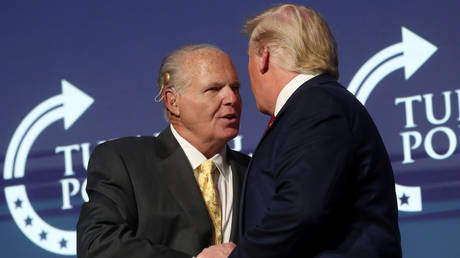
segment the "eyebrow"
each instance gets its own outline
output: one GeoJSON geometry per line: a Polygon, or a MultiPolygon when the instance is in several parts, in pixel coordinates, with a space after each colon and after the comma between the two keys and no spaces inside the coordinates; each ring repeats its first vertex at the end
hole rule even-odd
{"type": "Polygon", "coordinates": [[[239,80],[235,82],[229,85],[233,86],[240,86],[240,81],[239,80]]]}
{"type": "MultiPolygon", "coordinates": [[[[210,87],[222,87],[228,84],[224,83],[225,82],[214,82],[212,83],[211,83],[207,86],[210,87]]],[[[238,81],[240,80],[236,81],[230,84],[230,86],[240,86],[240,81],[238,81]]]]}

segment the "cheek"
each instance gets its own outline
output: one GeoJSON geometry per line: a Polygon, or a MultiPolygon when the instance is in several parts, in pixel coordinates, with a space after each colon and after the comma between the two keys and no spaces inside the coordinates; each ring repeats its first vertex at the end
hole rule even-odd
{"type": "Polygon", "coordinates": [[[217,119],[219,113],[223,107],[217,100],[208,100],[202,107],[202,109],[196,114],[206,116],[206,119],[217,119]]]}
{"type": "Polygon", "coordinates": [[[256,98],[256,100],[260,98],[258,88],[254,82],[251,82],[251,88],[255,98],[256,98]]]}
{"type": "Polygon", "coordinates": [[[202,120],[206,120],[204,119],[208,117],[209,110],[209,106],[205,103],[202,101],[198,101],[198,98],[187,99],[189,101],[181,103],[181,109],[182,119],[183,119],[189,122],[187,123],[193,124],[202,123],[202,120]]]}
{"type": "Polygon", "coordinates": [[[253,76],[254,75],[253,72],[254,68],[253,70],[253,63],[251,58],[249,58],[248,63],[248,75],[249,73],[251,80],[253,76]]]}
{"type": "Polygon", "coordinates": [[[250,74],[250,82],[251,88],[254,94],[255,93],[260,91],[259,86],[261,85],[259,85],[257,76],[253,74],[250,74]]]}

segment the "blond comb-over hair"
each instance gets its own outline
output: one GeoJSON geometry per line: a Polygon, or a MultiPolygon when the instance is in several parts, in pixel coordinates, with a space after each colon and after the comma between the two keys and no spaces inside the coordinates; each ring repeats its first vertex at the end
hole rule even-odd
{"type": "Polygon", "coordinates": [[[307,74],[320,73],[327,73],[338,79],[339,75],[338,68],[337,46],[334,38],[327,23],[322,16],[311,8],[292,4],[283,4],[268,9],[247,20],[244,27],[243,32],[250,37],[250,46],[255,48],[256,53],[260,54],[261,47],[268,46],[273,62],[281,68],[288,71],[307,74]]]}

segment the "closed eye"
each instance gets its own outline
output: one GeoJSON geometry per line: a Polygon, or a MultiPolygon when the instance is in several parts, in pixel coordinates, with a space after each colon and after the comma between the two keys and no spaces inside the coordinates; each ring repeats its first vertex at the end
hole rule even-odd
{"type": "Polygon", "coordinates": [[[213,88],[208,88],[207,91],[218,91],[221,89],[218,87],[211,87],[213,88]]]}
{"type": "Polygon", "coordinates": [[[221,88],[222,88],[225,86],[218,83],[214,83],[210,85],[205,89],[205,92],[215,92],[221,90],[221,88]]]}

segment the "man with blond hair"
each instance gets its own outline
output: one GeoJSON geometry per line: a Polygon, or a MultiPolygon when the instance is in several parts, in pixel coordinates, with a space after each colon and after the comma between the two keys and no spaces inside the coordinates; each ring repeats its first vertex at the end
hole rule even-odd
{"type": "Polygon", "coordinates": [[[157,101],[163,102],[166,115],[171,124],[157,137],[127,137],[103,143],[94,150],[89,163],[87,175],[87,189],[90,202],[83,204],[77,227],[77,257],[137,258],[148,257],[177,257],[190,258],[199,254],[206,247],[220,243],[227,255],[238,238],[238,212],[241,183],[249,161],[247,156],[229,149],[226,143],[238,134],[242,104],[239,92],[239,83],[236,71],[228,55],[213,46],[201,44],[187,46],[174,51],[163,60],[158,81],[160,92],[157,101]]]}
{"type": "MultiPolygon", "coordinates": [[[[249,57],[248,70],[258,109],[263,113],[272,116],[271,122],[255,151],[243,185],[240,213],[240,240],[230,257],[251,257],[278,258],[287,257],[356,258],[401,257],[400,234],[398,226],[393,171],[382,140],[371,118],[359,101],[336,81],[338,77],[338,64],[336,43],[325,20],[313,9],[297,5],[287,4],[271,8],[248,20],[245,29],[250,38],[248,51],[249,57]]],[[[209,253],[215,249],[218,254],[218,246],[205,249],[209,253]]]]}

